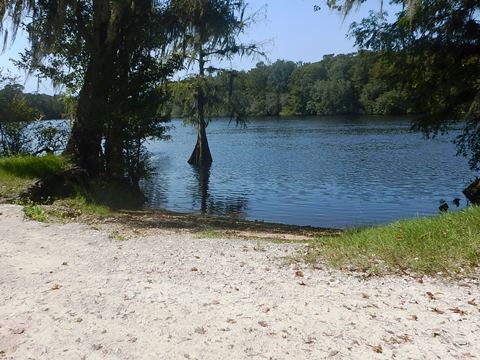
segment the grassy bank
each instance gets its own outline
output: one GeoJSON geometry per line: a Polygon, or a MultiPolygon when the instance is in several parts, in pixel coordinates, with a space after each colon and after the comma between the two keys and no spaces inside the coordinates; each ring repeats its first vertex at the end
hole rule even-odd
{"type": "Polygon", "coordinates": [[[0,198],[9,198],[17,196],[23,190],[27,187],[36,179],[44,177],[62,171],[68,164],[67,160],[63,157],[52,155],[38,157],[34,156],[22,156],[4,157],[0,158],[0,198]]]}
{"type": "MultiPolygon", "coordinates": [[[[0,158],[0,198],[9,199],[15,199],[24,190],[36,180],[65,170],[69,164],[68,160],[64,157],[53,155],[47,155],[45,156],[17,156],[0,158]]],[[[84,214],[101,217],[109,214],[109,208],[92,200],[92,194],[86,189],[79,189],[71,197],[64,199],[57,200],[53,206],[46,206],[30,203],[25,203],[25,214],[32,219],[39,221],[66,219],[78,216],[84,214]]]]}
{"type": "Polygon", "coordinates": [[[428,274],[455,275],[471,273],[480,263],[480,207],[472,207],[457,213],[449,213],[430,218],[421,218],[413,220],[401,221],[384,226],[346,232],[340,236],[330,237],[320,237],[311,242],[305,258],[310,262],[324,261],[335,267],[377,274],[400,271],[409,273],[428,274]]]}

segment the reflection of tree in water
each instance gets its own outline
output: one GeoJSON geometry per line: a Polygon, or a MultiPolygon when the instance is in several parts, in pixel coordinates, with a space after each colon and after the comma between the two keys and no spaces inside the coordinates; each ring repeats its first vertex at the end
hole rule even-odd
{"type": "Polygon", "coordinates": [[[151,161],[156,164],[153,168],[153,174],[149,177],[141,181],[140,184],[142,190],[147,198],[147,207],[152,208],[162,208],[166,207],[168,203],[168,199],[167,195],[168,191],[168,184],[164,169],[165,169],[169,166],[172,166],[172,162],[170,158],[163,156],[159,156],[151,161]]]}
{"type": "Polygon", "coordinates": [[[228,197],[220,199],[216,199],[210,194],[209,187],[211,171],[211,167],[191,167],[198,182],[198,187],[192,189],[192,205],[194,209],[200,208],[201,214],[216,215],[224,215],[242,218],[246,216],[247,201],[247,196],[241,195],[234,197],[228,197]]]}

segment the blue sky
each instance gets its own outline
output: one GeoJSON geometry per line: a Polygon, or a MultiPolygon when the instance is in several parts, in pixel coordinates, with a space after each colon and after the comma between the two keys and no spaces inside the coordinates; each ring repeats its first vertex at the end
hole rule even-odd
{"type": "MultiPolygon", "coordinates": [[[[324,7],[318,12],[313,12],[313,6],[325,2],[320,0],[249,0],[251,12],[258,12],[258,20],[244,35],[244,41],[262,43],[270,62],[280,59],[309,62],[319,61],[325,54],[349,53],[355,51],[353,38],[349,40],[346,36],[351,22],[359,20],[368,15],[369,10],[380,10],[380,0],[369,0],[360,8],[353,11],[346,19],[324,7]]],[[[0,68],[8,69],[24,78],[24,74],[15,69],[9,59],[18,57],[18,53],[28,45],[25,34],[19,33],[16,42],[0,55],[0,68]]],[[[49,93],[54,93],[49,81],[38,85],[36,79],[29,78],[25,84],[26,90],[32,92],[37,91],[49,93]]],[[[244,59],[234,59],[231,64],[235,69],[248,69],[255,66],[260,59],[244,59]]],[[[393,13],[393,8],[386,6],[385,10],[393,13]]]]}

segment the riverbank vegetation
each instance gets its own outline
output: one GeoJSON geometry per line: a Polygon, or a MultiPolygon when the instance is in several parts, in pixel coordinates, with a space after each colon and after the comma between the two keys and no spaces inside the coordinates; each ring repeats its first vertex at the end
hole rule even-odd
{"type": "Polygon", "coordinates": [[[339,236],[331,237],[320,237],[311,242],[307,253],[304,258],[309,262],[316,263],[320,261],[328,263],[337,268],[364,272],[372,274],[380,274],[392,272],[449,276],[470,275],[480,266],[480,207],[470,207],[460,212],[442,214],[435,217],[401,221],[384,226],[355,230],[349,230],[339,236]]]}
{"type": "Polygon", "coordinates": [[[37,179],[47,177],[60,172],[66,168],[68,161],[63,157],[52,155],[44,156],[20,156],[0,157],[0,198],[15,198],[37,179]]]}

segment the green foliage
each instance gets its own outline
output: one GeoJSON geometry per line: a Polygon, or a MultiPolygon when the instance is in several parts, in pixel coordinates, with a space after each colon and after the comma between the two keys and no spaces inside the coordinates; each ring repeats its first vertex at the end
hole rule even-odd
{"type": "Polygon", "coordinates": [[[196,237],[200,239],[211,239],[225,237],[225,233],[223,231],[217,230],[213,228],[205,228],[205,229],[196,233],[196,237]]]}
{"type": "Polygon", "coordinates": [[[35,153],[40,153],[44,152],[49,153],[57,153],[65,148],[66,144],[69,134],[69,129],[65,127],[60,127],[54,126],[45,122],[38,122],[31,130],[33,136],[35,141],[35,153]]]}
{"type": "Polygon", "coordinates": [[[47,176],[58,172],[62,170],[68,165],[68,161],[64,158],[52,155],[36,157],[30,156],[0,157],[0,197],[15,197],[30,184],[35,179],[47,176]]]}
{"type": "MultiPolygon", "coordinates": [[[[289,116],[359,114],[373,114],[377,115],[404,114],[414,112],[415,109],[406,106],[406,93],[394,82],[385,81],[385,74],[390,74],[395,70],[374,52],[361,52],[356,54],[340,55],[329,55],[319,62],[305,64],[279,60],[270,65],[260,62],[254,69],[235,73],[233,82],[229,73],[222,73],[205,78],[203,85],[211,96],[206,105],[207,116],[229,116],[233,113],[243,116],[289,116]],[[229,86],[233,83],[233,89],[229,86]]],[[[171,102],[172,115],[189,118],[195,107],[195,98],[188,94],[194,84],[190,81],[171,83],[170,88],[175,90],[171,102]]]]}
{"type": "MultiPolygon", "coordinates": [[[[403,10],[398,13],[392,22],[387,22],[383,13],[371,13],[369,17],[358,23],[352,24],[352,33],[359,47],[377,52],[384,66],[377,76],[394,90],[379,100],[381,106],[402,112],[406,103],[419,115],[414,127],[423,131],[428,136],[434,136],[439,133],[448,131],[453,123],[459,123],[463,128],[463,133],[457,140],[458,154],[468,157],[472,169],[480,169],[480,85],[479,81],[480,57],[480,23],[479,18],[480,2],[471,0],[441,0],[437,1],[425,0],[395,0],[394,3],[403,5],[403,10]]],[[[340,6],[347,12],[352,4],[363,1],[332,1],[333,5],[340,6]]],[[[369,97],[366,93],[365,98],[370,108],[372,107],[369,97]]]]}
{"type": "MultiPolygon", "coordinates": [[[[148,172],[146,149],[143,145],[148,138],[157,137],[165,127],[159,124],[165,120],[157,111],[163,99],[162,85],[166,78],[181,66],[182,55],[178,52],[172,53],[175,26],[167,14],[171,1],[150,1],[136,0],[91,2],[87,0],[41,1],[8,0],[0,3],[0,13],[3,24],[4,16],[15,32],[21,24],[27,31],[31,46],[23,54],[18,64],[28,71],[52,80],[54,84],[65,86],[68,94],[74,94],[77,101],[69,101],[67,112],[74,115],[71,138],[66,149],[75,163],[88,170],[92,176],[103,176],[117,181],[125,180],[137,186],[138,179],[148,172]]],[[[4,29],[0,27],[0,35],[7,35],[4,29]]],[[[37,98],[38,103],[47,99],[37,98]]],[[[43,133],[51,140],[52,135],[43,133]]]]}
{"type": "Polygon", "coordinates": [[[46,222],[48,221],[48,217],[44,210],[43,210],[42,206],[33,204],[29,204],[25,205],[23,210],[24,210],[25,215],[32,220],[40,222],[46,222]]]}
{"type": "Polygon", "coordinates": [[[25,99],[29,106],[36,110],[41,116],[45,120],[56,120],[65,118],[66,109],[65,104],[63,100],[63,96],[56,95],[54,96],[43,94],[33,93],[25,93],[25,99]]]}
{"type": "Polygon", "coordinates": [[[60,156],[51,155],[41,156],[33,156],[30,155],[26,156],[17,156],[0,158],[0,176],[13,176],[28,179],[32,179],[44,177],[57,173],[65,169],[68,164],[68,160],[60,156]]]}
{"type": "Polygon", "coordinates": [[[327,80],[320,80],[316,82],[311,91],[311,99],[307,105],[307,109],[310,109],[310,112],[317,114],[350,114],[355,113],[355,99],[352,85],[350,81],[346,80],[339,80],[335,81],[327,80]]]}
{"type": "Polygon", "coordinates": [[[88,199],[84,194],[84,191],[78,191],[74,196],[64,199],[58,201],[57,204],[59,203],[66,206],[70,209],[78,210],[79,214],[83,214],[90,215],[98,217],[104,217],[108,216],[111,212],[109,207],[103,204],[100,204],[88,199]]]}
{"type": "Polygon", "coordinates": [[[342,235],[334,237],[321,237],[312,242],[306,259],[313,262],[322,259],[337,267],[346,268],[374,273],[405,271],[412,271],[416,273],[434,275],[438,273],[445,275],[467,274],[480,265],[480,207],[470,207],[458,213],[447,213],[435,217],[396,222],[386,226],[357,230],[351,230],[342,235]]]}
{"type": "Polygon", "coordinates": [[[28,125],[39,116],[35,110],[28,104],[23,93],[23,87],[15,83],[15,78],[3,76],[0,72],[0,155],[6,156],[19,154],[28,152],[31,141],[31,139],[28,135],[28,125]]]}

